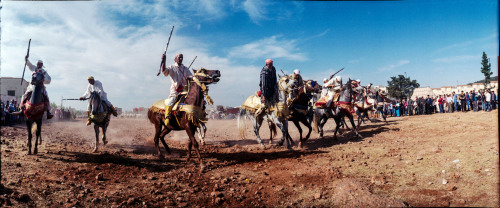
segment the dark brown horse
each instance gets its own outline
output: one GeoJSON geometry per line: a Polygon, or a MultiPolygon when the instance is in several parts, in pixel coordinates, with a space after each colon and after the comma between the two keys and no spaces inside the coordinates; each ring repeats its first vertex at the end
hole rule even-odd
{"type": "Polygon", "coordinates": [[[309,114],[312,111],[309,111],[310,106],[308,105],[310,100],[308,96],[306,91],[311,89],[304,85],[299,87],[292,90],[292,98],[289,103],[290,116],[287,120],[292,121],[297,128],[299,132],[300,136],[299,144],[299,148],[302,148],[302,143],[306,141],[310,136],[312,129],[311,124],[308,120],[309,114]],[[299,122],[306,126],[308,128],[308,132],[305,138],[302,137],[302,129],[300,126],[299,122]]]}
{"type": "Polygon", "coordinates": [[[26,122],[28,134],[28,155],[32,155],[31,154],[33,131],[36,131],[36,136],[35,145],[33,153],[37,155],[38,149],[38,144],[42,143],[41,131],[42,127],[42,117],[48,106],[47,105],[45,96],[43,95],[43,91],[45,88],[43,83],[44,77],[42,72],[36,72],[32,74],[31,83],[34,87],[33,91],[26,96],[29,96],[25,99],[28,99],[25,104],[25,108],[24,113],[26,117],[26,122]],[[35,124],[35,126],[32,125],[35,124]]]}
{"type": "MultiPolygon", "coordinates": [[[[169,155],[171,152],[164,139],[167,134],[173,130],[176,131],[185,130],[189,138],[187,160],[189,163],[191,156],[191,152],[192,146],[194,146],[200,163],[200,167],[204,167],[200,153],[198,144],[195,138],[196,129],[199,127],[200,123],[206,121],[205,114],[202,109],[203,101],[208,92],[208,88],[206,85],[219,82],[220,70],[209,70],[202,68],[198,71],[194,70],[194,76],[187,81],[189,81],[187,95],[183,98],[181,98],[181,103],[178,110],[174,109],[170,116],[170,121],[167,127],[164,123],[165,118],[164,111],[165,107],[163,99],[157,102],[148,110],[148,117],[151,123],[155,125],[155,134],[154,138],[155,146],[157,150],[159,158],[164,159],[159,147],[160,139],[169,155]]],[[[208,101],[211,102],[211,99],[207,96],[208,101]]]]}

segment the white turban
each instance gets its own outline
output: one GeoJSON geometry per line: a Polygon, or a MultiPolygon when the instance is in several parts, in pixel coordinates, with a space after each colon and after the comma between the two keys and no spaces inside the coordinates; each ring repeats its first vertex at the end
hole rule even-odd
{"type": "Polygon", "coordinates": [[[37,63],[38,64],[39,63],[43,64],[43,61],[42,60],[38,60],[37,63]]]}
{"type": "Polygon", "coordinates": [[[300,74],[300,70],[299,69],[295,69],[294,72],[294,74],[300,74]]]}

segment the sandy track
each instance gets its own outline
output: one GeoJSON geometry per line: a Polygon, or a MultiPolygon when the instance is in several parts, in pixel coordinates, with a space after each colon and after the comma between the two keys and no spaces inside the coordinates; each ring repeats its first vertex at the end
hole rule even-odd
{"type": "MultiPolygon", "coordinates": [[[[265,151],[258,147],[249,122],[246,131],[248,139],[243,140],[239,138],[235,120],[212,120],[208,122],[207,145],[200,149],[208,167],[204,173],[200,173],[196,157],[193,163],[186,163],[187,138],[184,132],[175,132],[167,136],[167,143],[174,152],[163,161],[158,161],[152,140],[154,127],[145,119],[112,119],[108,133],[109,144],[101,147],[99,153],[91,153],[95,140],[92,127],[85,127],[84,121],[44,123],[42,132],[43,142],[37,155],[26,155],[26,131],[24,126],[2,128],[2,187],[0,191],[0,203],[4,205],[51,207],[57,206],[106,207],[132,206],[145,207],[173,206],[206,207],[229,206],[233,207],[266,206],[270,207],[303,206],[379,207],[384,206],[473,206],[499,207],[498,113],[490,112],[441,114],[426,116],[390,118],[388,126],[381,122],[368,123],[361,126],[360,132],[364,139],[355,138],[348,130],[334,142],[333,138],[333,119],[327,123],[324,138],[319,138],[315,132],[306,143],[304,149],[291,152],[282,147],[271,145],[265,151]]],[[[260,130],[264,142],[268,143],[269,131],[265,126],[260,130]]],[[[298,132],[290,122],[290,133],[297,144],[298,132]]],[[[274,141],[275,144],[282,135],[278,134],[274,141]]]]}

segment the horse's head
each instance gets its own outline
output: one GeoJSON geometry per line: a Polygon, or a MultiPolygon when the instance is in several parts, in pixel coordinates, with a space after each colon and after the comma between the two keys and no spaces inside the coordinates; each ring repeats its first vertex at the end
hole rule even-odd
{"type": "Polygon", "coordinates": [[[103,110],[101,104],[101,99],[98,93],[96,92],[92,92],[89,98],[89,102],[91,106],[91,111],[93,114],[97,114],[99,112],[103,112],[103,110]]]}
{"type": "Polygon", "coordinates": [[[41,71],[37,71],[32,74],[31,83],[33,85],[39,85],[43,84],[44,78],[44,76],[42,72],[41,71]]]}
{"type": "Polygon", "coordinates": [[[203,68],[198,69],[200,70],[193,70],[194,74],[193,76],[197,78],[200,81],[208,85],[208,84],[217,83],[220,79],[221,75],[219,70],[210,70],[203,68]]]}

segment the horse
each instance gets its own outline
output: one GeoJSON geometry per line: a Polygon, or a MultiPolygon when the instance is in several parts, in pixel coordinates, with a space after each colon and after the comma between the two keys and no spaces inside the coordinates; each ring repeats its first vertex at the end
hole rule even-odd
{"type": "Polygon", "coordinates": [[[36,154],[38,153],[38,144],[42,144],[41,130],[42,128],[42,117],[44,113],[47,109],[48,105],[46,101],[48,99],[43,95],[43,91],[45,88],[43,83],[44,77],[42,72],[39,71],[32,74],[31,83],[34,87],[33,91],[27,95],[26,101],[24,105],[25,107],[24,113],[26,117],[26,123],[28,134],[28,155],[31,155],[32,143],[33,132],[36,132],[36,136],[34,149],[33,153],[36,154]],[[35,123],[35,126],[32,125],[35,123]]]}
{"type": "Polygon", "coordinates": [[[375,111],[375,100],[370,97],[373,93],[370,91],[371,83],[369,88],[358,87],[357,90],[356,88],[357,92],[355,106],[355,112],[358,118],[357,117],[358,123],[358,127],[362,124],[360,123],[365,123],[364,117],[365,118],[367,118],[371,123],[372,121],[369,117],[368,112],[371,111],[375,111]]]}
{"type": "Polygon", "coordinates": [[[193,70],[194,74],[192,78],[188,78],[188,89],[185,97],[180,97],[177,110],[175,106],[170,115],[170,121],[168,125],[164,124],[165,116],[165,107],[164,100],[157,101],[152,107],[148,109],[147,115],[149,120],[155,127],[155,133],[154,140],[159,159],[163,160],[163,155],[160,150],[159,145],[160,139],[167,153],[172,154],[164,139],[165,136],[172,131],[178,131],[185,130],[189,138],[187,161],[188,163],[191,158],[191,150],[194,145],[202,170],[205,166],[200,155],[198,144],[194,136],[198,127],[203,123],[206,122],[205,113],[202,109],[203,101],[206,95],[209,103],[213,103],[211,99],[208,95],[208,88],[206,85],[217,83],[220,79],[221,74],[219,70],[208,70],[204,68],[197,70],[193,70]]]}
{"type": "Polygon", "coordinates": [[[93,151],[95,154],[98,150],[99,138],[99,126],[102,130],[103,135],[102,137],[102,141],[105,146],[108,143],[106,139],[106,132],[108,125],[109,127],[111,113],[109,111],[109,106],[106,105],[104,101],[101,100],[100,95],[96,92],[92,92],[89,98],[90,110],[91,108],[89,116],[92,123],[94,123],[95,136],[96,138],[95,147],[93,151]]]}
{"type": "MultiPolygon", "coordinates": [[[[288,109],[286,103],[286,97],[281,89],[276,91],[279,95],[278,103],[274,106],[255,116],[255,111],[262,107],[261,98],[257,95],[253,95],[249,96],[241,106],[238,115],[237,120],[237,124],[241,138],[246,139],[245,130],[244,119],[250,119],[253,125],[257,140],[261,147],[266,148],[262,141],[259,134],[259,130],[265,117],[268,121],[268,123],[271,130],[270,143],[272,143],[272,131],[276,132],[275,128],[276,126],[281,130],[282,134],[282,138],[278,145],[279,146],[283,145],[284,141],[287,140],[287,149],[292,150],[293,141],[288,133],[288,124],[286,120],[286,116],[288,115],[288,109]]],[[[281,88],[286,87],[282,82],[278,82],[281,88]]],[[[286,79],[285,76],[279,79],[286,79]]]]}
{"type": "Polygon", "coordinates": [[[335,102],[333,109],[321,108],[317,107],[314,112],[313,124],[315,128],[319,128],[321,138],[323,135],[323,126],[326,122],[329,117],[333,117],[336,123],[336,129],[334,135],[334,140],[338,139],[336,135],[339,130],[339,128],[342,124],[343,117],[347,116],[349,119],[355,133],[358,138],[363,138],[358,132],[353,117],[352,112],[354,107],[352,103],[353,97],[356,93],[352,88],[351,81],[349,78],[349,82],[341,87],[339,96],[338,101],[335,102]],[[317,124],[320,119],[321,123],[317,124]]]}
{"type": "Polygon", "coordinates": [[[300,136],[299,143],[299,148],[302,148],[302,143],[308,140],[310,136],[312,129],[310,121],[313,119],[309,119],[312,115],[312,111],[310,111],[311,107],[309,105],[310,98],[308,95],[312,89],[305,85],[299,86],[298,88],[294,85],[292,85],[292,89],[291,94],[292,99],[289,99],[287,102],[289,103],[288,107],[290,112],[290,116],[287,121],[292,121],[297,128],[299,132],[300,136]],[[306,126],[308,128],[308,132],[305,138],[302,137],[302,129],[300,126],[299,122],[306,126]]]}

